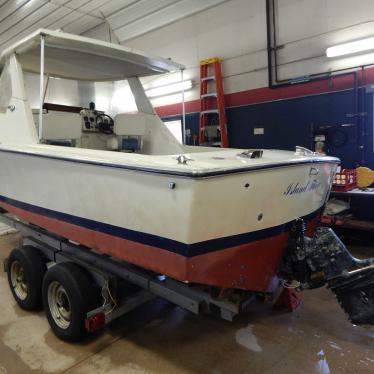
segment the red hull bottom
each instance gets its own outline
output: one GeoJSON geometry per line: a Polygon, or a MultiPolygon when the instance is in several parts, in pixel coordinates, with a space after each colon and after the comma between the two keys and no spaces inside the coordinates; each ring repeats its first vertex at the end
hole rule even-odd
{"type": "MultiPolygon", "coordinates": [[[[251,242],[246,244],[191,257],[187,257],[162,249],[128,240],[41,215],[16,207],[4,202],[0,202],[0,207],[24,220],[69,239],[122,260],[173,278],[182,281],[213,286],[224,289],[236,288],[262,292],[273,292],[277,278],[276,274],[282,258],[282,254],[288,238],[287,232],[261,240],[251,242]]],[[[318,221],[318,217],[308,222],[308,235],[312,235],[318,221]]]]}

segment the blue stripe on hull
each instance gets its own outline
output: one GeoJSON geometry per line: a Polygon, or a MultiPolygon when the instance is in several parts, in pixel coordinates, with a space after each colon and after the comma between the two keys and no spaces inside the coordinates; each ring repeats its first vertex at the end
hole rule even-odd
{"type": "MultiPolygon", "coordinates": [[[[90,230],[96,231],[151,246],[156,247],[176,253],[186,257],[191,257],[211,252],[241,245],[275,236],[289,230],[293,221],[280,225],[269,228],[231,236],[220,238],[189,244],[147,233],[132,230],[68,214],[44,208],[16,200],[0,195],[0,201],[29,212],[55,219],[86,228],[90,230]]],[[[320,209],[302,218],[308,220],[313,219],[319,213],[320,209]]]]}

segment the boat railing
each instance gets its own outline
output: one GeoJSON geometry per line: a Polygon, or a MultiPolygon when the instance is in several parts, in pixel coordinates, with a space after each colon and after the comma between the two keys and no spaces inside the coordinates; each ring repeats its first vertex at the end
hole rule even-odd
{"type": "Polygon", "coordinates": [[[309,149],[301,146],[296,146],[295,153],[297,155],[306,156],[315,155],[316,153],[309,149]]]}

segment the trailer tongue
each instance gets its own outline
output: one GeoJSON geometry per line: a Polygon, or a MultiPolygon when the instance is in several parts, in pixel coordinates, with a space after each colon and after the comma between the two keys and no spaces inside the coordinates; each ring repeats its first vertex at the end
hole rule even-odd
{"type": "Polygon", "coordinates": [[[298,290],[317,288],[326,285],[335,295],[339,303],[352,323],[358,325],[369,325],[374,324],[374,258],[359,260],[353,257],[331,228],[318,227],[313,238],[305,238],[305,225],[303,220],[296,220],[292,230],[288,246],[285,250],[279,274],[282,279],[298,282],[298,290]]]}

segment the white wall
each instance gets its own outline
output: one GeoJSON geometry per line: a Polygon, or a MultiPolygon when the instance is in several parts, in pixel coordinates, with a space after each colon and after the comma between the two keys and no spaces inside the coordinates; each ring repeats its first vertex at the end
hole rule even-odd
{"type": "MultiPolygon", "coordinates": [[[[187,66],[186,76],[198,82],[199,78],[198,64],[201,59],[217,56],[223,59],[224,88],[226,93],[242,91],[267,86],[267,66],[265,0],[230,0],[220,5],[176,22],[142,36],[126,41],[126,45],[165,57],[169,57],[187,66]]],[[[374,62],[374,53],[349,58],[326,59],[325,54],[326,47],[339,43],[374,35],[374,0],[275,0],[277,4],[278,44],[284,46],[279,52],[280,71],[279,78],[283,79],[306,75],[313,73],[374,62]]],[[[87,35],[102,39],[108,39],[108,27],[104,26],[90,31],[87,35]]],[[[173,97],[153,100],[155,107],[179,101],[180,94],[173,97]]],[[[148,78],[144,80],[146,87],[161,85],[158,80],[148,78]]],[[[186,100],[198,98],[198,86],[187,94],[186,100]]],[[[174,76],[175,80],[180,76],[174,76]]]]}

